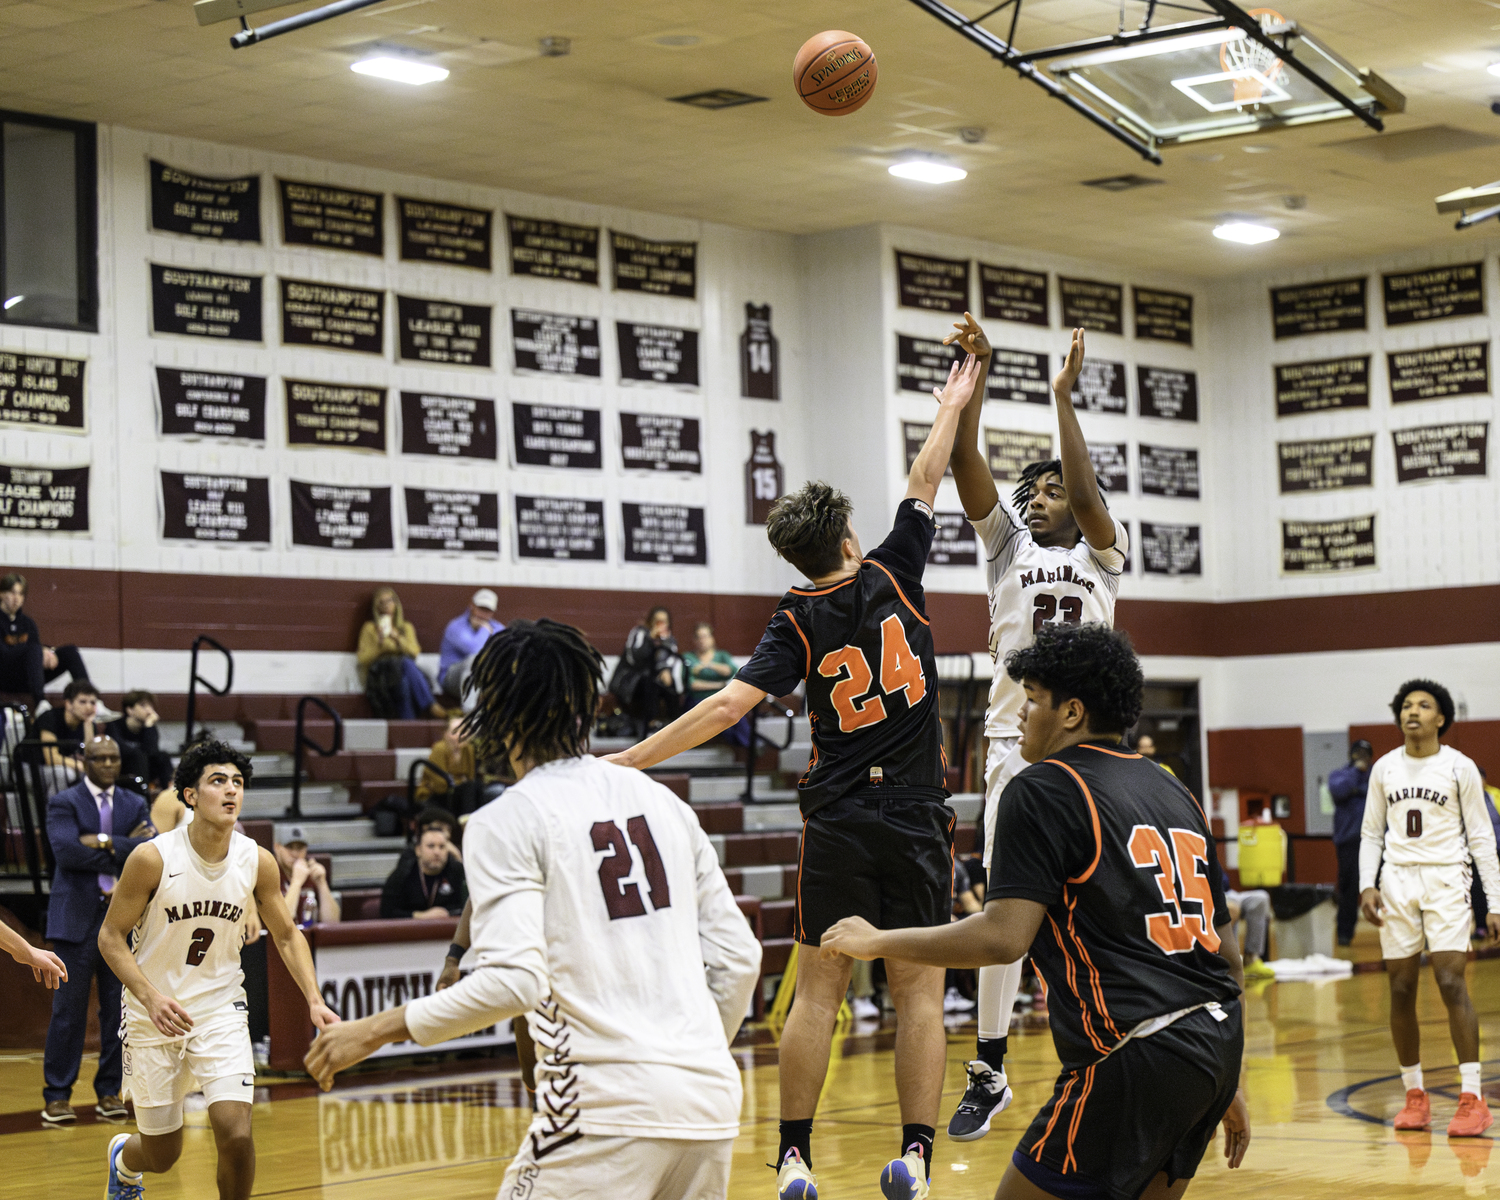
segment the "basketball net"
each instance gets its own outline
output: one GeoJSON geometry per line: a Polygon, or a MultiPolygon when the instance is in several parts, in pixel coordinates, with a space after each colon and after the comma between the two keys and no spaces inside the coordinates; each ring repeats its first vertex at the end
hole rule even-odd
{"type": "MultiPolygon", "coordinates": [[[[1275,83],[1283,75],[1281,59],[1272,50],[1241,33],[1239,37],[1224,43],[1220,51],[1221,67],[1227,72],[1246,72],[1233,80],[1234,99],[1236,104],[1255,103],[1263,97],[1266,83],[1275,83]]],[[[1286,18],[1274,10],[1259,8],[1248,10],[1248,15],[1257,19],[1263,31],[1269,34],[1271,30],[1286,24],[1286,18]]]]}

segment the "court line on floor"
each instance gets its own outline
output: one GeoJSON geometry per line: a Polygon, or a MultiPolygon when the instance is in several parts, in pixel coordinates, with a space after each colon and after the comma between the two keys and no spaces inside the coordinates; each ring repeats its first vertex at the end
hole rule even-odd
{"type": "Polygon", "coordinates": [[[488,1163],[510,1162],[515,1155],[466,1159],[462,1162],[439,1164],[386,1174],[363,1176],[346,1180],[336,1180],[271,1191],[254,1191],[251,1196],[273,1196],[292,1195],[317,1189],[369,1183],[444,1170],[457,1169],[488,1163]]]}
{"type": "MultiPolygon", "coordinates": [[[[1349,1085],[1329,1095],[1326,1100],[1327,1106],[1340,1115],[1368,1123],[1391,1127],[1393,1122],[1355,1109],[1349,1101],[1351,1095],[1366,1088],[1400,1079],[1399,1073],[1373,1078],[1349,1085]]],[[[1429,1092],[1435,1092],[1446,1099],[1458,1099],[1451,1092],[1452,1084],[1445,1084],[1439,1087],[1429,1088],[1429,1092]]],[[[1431,1072],[1457,1071],[1457,1067],[1452,1065],[1430,1068],[1431,1072]]],[[[1500,1060],[1484,1060],[1481,1065],[1485,1067],[1495,1066],[1500,1060]]]]}

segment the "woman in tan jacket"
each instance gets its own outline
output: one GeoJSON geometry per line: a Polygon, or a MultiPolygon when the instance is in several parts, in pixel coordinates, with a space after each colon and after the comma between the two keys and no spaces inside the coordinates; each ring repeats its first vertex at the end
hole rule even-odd
{"type": "Polygon", "coordinates": [[[442,719],[447,713],[433,698],[431,685],[414,660],[421,650],[414,626],[405,619],[399,598],[393,588],[384,585],[374,592],[371,617],[360,629],[357,650],[357,662],[366,693],[377,716],[398,719],[412,719],[422,715],[442,719]]]}

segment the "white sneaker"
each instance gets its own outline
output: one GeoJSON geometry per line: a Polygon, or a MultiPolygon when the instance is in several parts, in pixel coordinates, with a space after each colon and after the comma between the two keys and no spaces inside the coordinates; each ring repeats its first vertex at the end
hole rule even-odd
{"type": "Polygon", "coordinates": [[[976,1006],[975,1002],[964,997],[956,988],[950,987],[945,994],[943,1007],[945,1013],[966,1012],[973,1010],[976,1006]]]}
{"type": "Polygon", "coordinates": [[[920,1145],[913,1144],[902,1157],[889,1162],[881,1174],[880,1185],[883,1196],[888,1200],[925,1200],[929,1193],[929,1186],[920,1145]]]}
{"type": "Polygon", "coordinates": [[[856,1019],[878,1019],[881,1014],[879,1007],[870,999],[865,997],[855,997],[851,1003],[852,1013],[856,1019]]]}
{"type": "Polygon", "coordinates": [[[965,1094],[948,1126],[948,1136],[954,1141],[969,1141],[981,1139],[989,1132],[991,1119],[1010,1105],[1012,1094],[1005,1073],[996,1071],[985,1062],[976,1059],[967,1064],[968,1083],[965,1094]]]}
{"type": "Polygon", "coordinates": [[[778,1200],[817,1200],[816,1177],[801,1159],[798,1150],[790,1147],[779,1169],[777,1178],[778,1200]]]}

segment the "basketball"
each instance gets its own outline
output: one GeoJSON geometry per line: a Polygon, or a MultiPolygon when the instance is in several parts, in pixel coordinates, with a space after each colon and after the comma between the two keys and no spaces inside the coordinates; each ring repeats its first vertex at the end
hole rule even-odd
{"type": "Polygon", "coordinates": [[[864,41],[851,33],[840,30],[829,30],[816,35],[802,45],[794,60],[793,77],[799,96],[808,107],[823,115],[844,115],[856,111],[870,99],[879,74],[874,54],[864,41]]]}

